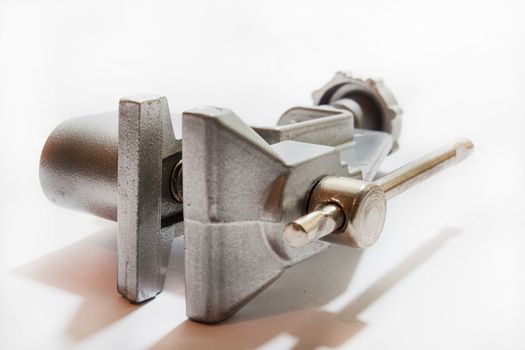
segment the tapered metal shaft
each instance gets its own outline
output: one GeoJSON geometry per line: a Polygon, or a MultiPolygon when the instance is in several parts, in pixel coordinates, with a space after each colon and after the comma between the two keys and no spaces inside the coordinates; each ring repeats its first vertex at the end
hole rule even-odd
{"type": "Polygon", "coordinates": [[[374,182],[381,187],[385,194],[387,200],[405,191],[411,187],[421,182],[452,165],[456,164],[466,158],[473,150],[473,144],[470,140],[462,139],[426,155],[397,169],[374,182]]]}

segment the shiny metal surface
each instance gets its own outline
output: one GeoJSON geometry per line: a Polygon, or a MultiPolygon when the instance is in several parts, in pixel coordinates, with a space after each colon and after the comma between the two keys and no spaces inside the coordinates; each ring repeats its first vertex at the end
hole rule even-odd
{"type": "MultiPolygon", "coordinates": [[[[310,196],[309,205],[309,212],[314,214],[317,210],[321,210],[325,205],[336,204],[340,207],[343,218],[336,218],[345,222],[344,226],[322,237],[323,240],[356,248],[365,248],[374,244],[379,237],[386,217],[386,200],[381,188],[373,183],[346,177],[336,177],[330,176],[322,179],[314,188],[310,196]]],[[[292,229],[300,225],[304,231],[315,230],[312,223],[306,222],[303,217],[299,221],[295,220],[289,224],[285,234],[290,234],[292,229]]]]}
{"type": "Polygon", "coordinates": [[[386,216],[386,201],[444,169],[465,159],[473,151],[473,145],[471,141],[464,139],[442,148],[402,167],[373,182],[367,182],[349,178],[333,177],[326,177],[317,184],[312,191],[309,202],[310,212],[306,215],[299,218],[287,224],[283,232],[286,241],[293,247],[303,247],[320,238],[332,242],[351,246],[357,248],[367,248],[376,242],[382,230],[386,216]],[[336,226],[337,222],[345,222],[344,227],[336,226]],[[340,210],[332,210],[335,203],[340,210]]]}
{"type": "Polygon", "coordinates": [[[284,240],[294,248],[300,248],[327,235],[340,229],[345,223],[345,216],[340,207],[335,204],[324,204],[317,209],[286,225],[284,229],[284,240]]]}
{"type": "Polygon", "coordinates": [[[192,276],[186,280],[187,314],[191,319],[209,323],[217,322],[232,314],[254,297],[281,274],[286,268],[328,247],[328,243],[318,242],[298,251],[286,244],[280,233],[288,220],[301,214],[307,204],[304,196],[315,182],[326,174],[341,175],[347,174],[346,167],[342,167],[338,152],[333,147],[290,141],[270,145],[231,111],[226,109],[205,107],[183,113],[183,147],[184,155],[183,178],[185,228],[185,256],[186,276],[192,276]]]}
{"type": "Polygon", "coordinates": [[[394,140],[394,144],[393,150],[397,149],[401,128],[401,124],[402,110],[394,96],[385,85],[381,79],[364,79],[355,77],[349,72],[340,72],[336,73],[332,79],[322,87],[311,94],[315,105],[331,105],[339,109],[351,111],[354,116],[354,126],[358,128],[382,131],[391,134],[394,140]]]}
{"type": "MultiPolygon", "coordinates": [[[[329,247],[330,243],[319,241],[301,249],[295,249],[286,243],[281,233],[285,224],[294,218],[303,214],[308,204],[305,195],[319,179],[327,175],[350,176],[348,162],[359,157],[351,150],[360,148],[350,135],[346,135],[348,128],[332,128],[333,137],[344,141],[342,145],[335,147],[287,140],[271,145],[231,111],[223,108],[205,107],[183,113],[183,143],[184,159],[183,174],[185,250],[186,276],[192,276],[186,280],[187,316],[200,322],[213,323],[226,318],[252,299],[287,268],[329,247]],[[339,148],[346,150],[340,153],[339,148]]],[[[374,132],[370,135],[363,131],[361,140],[375,157],[359,163],[363,173],[375,175],[375,170],[391,147],[391,135],[374,132]]],[[[307,118],[297,122],[297,129],[301,129],[301,123],[310,123],[307,118]]],[[[326,139],[326,135],[319,133],[320,142],[326,139]]],[[[348,123],[353,121],[345,116],[348,123]]]]}
{"type": "MultiPolygon", "coordinates": [[[[118,134],[116,128],[117,115],[113,113],[105,120],[84,118],[84,124],[69,122],[52,134],[43,152],[41,172],[42,185],[49,198],[60,204],[87,211],[113,220],[118,219],[118,291],[132,302],[140,302],[153,297],[163,289],[172,236],[182,234],[183,206],[184,219],[187,313],[192,320],[210,323],[217,322],[237,311],[282,274],[285,269],[331,246],[326,237],[298,249],[287,243],[282,233],[285,224],[306,213],[309,203],[307,195],[319,180],[329,177],[368,181],[373,179],[382,161],[393,148],[393,136],[385,132],[353,128],[356,121],[366,128],[375,128],[379,111],[361,95],[345,94],[330,106],[294,107],[284,112],[276,126],[250,128],[228,109],[205,107],[185,112],[182,123],[185,139],[180,138],[180,119],[170,117],[166,98],[159,96],[139,96],[120,100],[118,134]],[[114,128],[103,126],[110,118],[114,128]],[[83,151],[80,155],[70,152],[69,148],[83,151]]],[[[322,208],[316,222],[319,229],[313,236],[322,237],[328,232],[348,226],[336,206],[330,205],[322,208]]],[[[357,84],[364,89],[374,89],[375,102],[393,108],[393,102],[378,92],[381,86],[367,82],[357,84]]],[[[361,230],[370,221],[356,219],[351,222],[361,230]]],[[[350,84],[345,80],[343,91],[348,92],[350,84]]]]}
{"type": "MultiPolygon", "coordinates": [[[[294,133],[284,133],[284,138],[305,136],[299,130],[307,130],[310,143],[287,140],[270,145],[262,136],[268,136],[258,128],[251,128],[230,110],[216,107],[204,107],[185,112],[183,116],[183,144],[184,160],[183,173],[185,252],[186,276],[192,276],[186,280],[187,313],[189,318],[200,322],[213,323],[224,319],[247,303],[283,273],[285,269],[329,247],[330,243],[319,241],[298,250],[285,242],[282,233],[285,224],[304,213],[308,204],[306,195],[317,181],[327,175],[344,176],[373,177],[392,145],[392,137],[387,133],[364,130],[349,134],[353,121],[346,112],[342,113],[331,108],[314,109],[298,107],[286,112],[279,123],[293,123],[294,133]],[[343,143],[332,147],[321,144],[338,140],[343,143]],[[319,129],[318,135],[311,128],[312,124],[319,129]],[[332,127],[335,118],[340,127],[332,127]]],[[[270,132],[279,135],[279,127],[270,132]]]]}
{"type": "Polygon", "coordinates": [[[172,197],[170,189],[171,173],[175,165],[181,158],[181,141],[175,139],[171,119],[165,98],[138,97],[121,101],[119,134],[119,116],[117,112],[110,112],[98,115],[71,119],[62,123],[51,133],[43,149],[40,165],[40,177],[42,189],[48,198],[57,205],[87,212],[114,221],[119,221],[118,248],[119,265],[118,289],[125,297],[134,302],[139,302],[154,296],[162,289],[172,236],[182,235],[182,205],[172,197]],[[119,156],[122,167],[119,174],[119,156]]]}
{"type": "Polygon", "coordinates": [[[41,155],[40,166],[40,180],[42,189],[49,200],[57,205],[82,211],[111,220],[117,221],[117,202],[118,198],[117,187],[118,135],[118,121],[116,112],[109,112],[92,116],[75,118],[65,121],[55,128],[46,141],[41,155]]]}
{"type": "MultiPolygon", "coordinates": [[[[139,302],[155,296],[162,288],[171,238],[182,233],[182,169],[181,141],[170,142],[161,149],[162,168],[159,168],[159,134],[163,140],[173,140],[167,130],[179,130],[176,116],[172,128],[169,118],[163,118],[159,123],[155,98],[123,99],[120,117],[121,121],[120,146],[118,133],[116,112],[95,118],[87,117],[65,122],[66,128],[60,127],[50,136],[42,157],[42,185],[46,193],[69,194],[62,197],[60,204],[93,213],[116,221],[119,212],[119,265],[118,284],[120,293],[133,302],[139,302]],[[119,149],[121,161],[121,182],[116,178],[119,149]],[[159,169],[161,169],[160,203],[161,219],[159,225],[159,169]],[[120,185],[122,198],[119,211],[117,189],[120,185]],[[100,165],[94,160],[110,160],[100,165]],[[109,205],[102,202],[107,196],[109,205]],[[91,195],[92,202],[85,201],[91,195]]],[[[388,134],[364,130],[354,131],[352,113],[328,107],[294,107],[283,114],[277,127],[253,128],[267,138],[271,145],[257,136],[268,152],[275,154],[284,173],[273,180],[277,190],[267,194],[269,201],[263,211],[253,216],[265,221],[266,211],[280,201],[284,207],[276,209],[281,217],[265,231],[264,239],[257,243],[271,248],[271,254],[277,256],[278,268],[271,276],[275,279],[284,269],[330,246],[322,241],[315,247],[298,250],[287,245],[280,234],[283,224],[302,214],[307,205],[304,195],[316,180],[328,174],[335,174],[358,177],[373,176],[391,146],[391,138],[388,134]],[[310,143],[292,142],[293,138],[310,143]],[[285,189],[280,187],[285,183],[292,183],[285,189]],[[329,144],[337,147],[327,147],[322,144],[329,144]]],[[[232,205],[242,192],[252,188],[267,169],[262,167],[263,172],[233,177],[229,191],[238,195],[228,198],[221,196],[221,203],[214,207],[228,207],[232,220],[243,222],[242,212],[256,208],[258,204],[248,205],[243,201],[238,208],[232,205]]],[[[227,161],[233,157],[220,152],[224,143],[232,141],[231,137],[222,139],[213,150],[207,150],[205,158],[213,154],[213,163],[224,164],[225,169],[213,177],[206,177],[204,181],[212,183],[214,177],[221,178],[245,168],[259,156],[244,148],[238,149],[234,156],[240,160],[236,166],[229,166],[227,161]]],[[[263,289],[268,280],[258,283],[254,280],[255,289],[238,288],[238,299],[250,299],[263,289]]],[[[227,126],[249,130],[250,138],[254,138],[252,129],[240,121],[227,126]]],[[[233,308],[226,303],[220,306],[223,317],[233,312],[233,308]]],[[[202,196],[204,184],[190,186],[202,196]]],[[[252,272],[239,280],[240,284],[254,276],[252,272]]],[[[203,283],[204,288],[214,281],[212,277],[203,283]]],[[[190,150],[186,157],[195,158],[190,150]]]]}
{"type": "Polygon", "coordinates": [[[462,139],[435,151],[423,157],[403,166],[379,179],[375,183],[382,188],[385,193],[387,200],[403,192],[413,186],[423,181],[429,177],[442,170],[463,160],[472,153],[474,146],[470,140],[462,139]]]}
{"type": "MultiPolygon", "coordinates": [[[[392,137],[385,133],[366,130],[354,130],[354,112],[327,107],[294,107],[284,113],[275,127],[250,128],[227,109],[203,108],[185,113],[185,159],[182,167],[181,141],[173,138],[173,130],[165,98],[158,97],[122,99],[119,113],[120,131],[117,136],[115,112],[109,116],[114,128],[106,128],[96,119],[84,118],[85,125],[69,124],[74,135],[43,155],[43,186],[46,193],[70,193],[59,203],[118,220],[118,288],[120,293],[133,302],[140,302],[154,296],[162,289],[171,239],[182,231],[182,205],[184,192],[187,276],[188,314],[190,318],[205,322],[216,322],[230,315],[260,292],[287,268],[329,247],[329,243],[321,241],[299,250],[285,243],[281,233],[285,223],[303,214],[308,204],[305,195],[319,179],[327,175],[348,176],[363,179],[374,177],[379,165],[391,149],[392,137]],[[70,146],[78,142],[79,134],[84,136],[86,143],[82,150],[85,161],[77,161],[84,177],[75,176],[68,182],[70,174],[76,174],[70,160],[76,157],[68,153],[70,146]],[[89,158],[94,153],[104,154],[111,162],[99,166],[89,158]],[[98,193],[91,202],[87,202],[84,194],[98,193]],[[92,181],[98,181],[101,190],[93,191],[92,181]],[[109,141],[99,143],[98,138],[105,135],[109,141]],[[108,205],[101,201],[105,196],[109,198],[108,205]],[[245,270],[238,266],[253,266],[245,270]]],[[[49,146],[64,138],[60,128],[50,139],[49,146]]]]}
{"type": "Polygon", "coordinates": [[[181,158],[176,164],[173,168],[172,172],[170,176],[170,191],[173,198],[179,203],[183,203],[183,188],[182,167],[183,163],[181,158]]]}
{"type": "Polygon", "coordinates": [[[321,107],[294,107],[286,111],[279,120],[277,126],[267,127],[254,127],[254,130],[270,144],[276,143],[288,140],[292,140],[331,146],[338,145],[352,141],[353,135],[353,125],[354,119],[352,113],[348,111],[336,109],[330,106],[325,106],[321,107]]]}
{"type": "MultiPolygon", "coordinates": [[[[69,119],[63,122],[52,131],[45,143],[40,160],[39,174],[42,190],[50,201],[59,206],[84,212],[113,221],[117,221],[118,183],[118,111],[104,113],[69,119]]],[[[163,158],[163,187],[170,187],[170,176],[176,162],[182,157],[180,144],[177,150],[171,156],[163,158]]],[[[173,220],[173,217],[181,214],[181,208],[174,207],[172,196],[167,196],[163,190],[162,218],[166,221],[173,220]]],[[[173,124],[180,124],[180,115],[172,114],[171,119],[173,124]]],[[[178,139],[180,139],[180,128],[174,127],[178,139]]]]}

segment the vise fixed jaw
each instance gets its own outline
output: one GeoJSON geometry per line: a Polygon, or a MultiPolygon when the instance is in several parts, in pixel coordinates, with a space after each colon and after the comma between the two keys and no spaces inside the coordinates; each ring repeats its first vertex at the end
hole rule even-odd
{"type": "Polygon", "coordinates": [[[139,302],[152,298],[162,290],[164,285],[172,240],[175,235],[175,224],[182,221],[182,207],[171,195],[170,171],[181,160],[182,154],[181,140],[175,138],[166,97],[141,96],[121,99],[119,106],[118,167],[118,230],[117,239],[118,261],[118,291],[130,301],[139,302]]]}
{"type": "Polygon", "coordinates": [[[184,112],[182,116],[170,114],[166,98],[161,96],[139,96],[120,99],[119,111],[65,121],[52,132],[45,144],[40,163],[40,180],[45,194],[55,204],[85,211],[117,222],[118,292],[130,301],[138,303],[153,297],[161,291],[164,284],[172,238],[184,233],[187,316],[194,320],[207,323],[219,322],[236,312],[276,279],[288,268],[324,250],[334,243],[363,248],[373,245],[381,232],[386,213],[386,200],[469,154],[473,145],[468,141],[458,142],[407,165],[380,179],[374,179],[385,157],[397,148],[401,124],[401,110],[392,95],[380,81],[354,78],[347,73],[337,73],[331,81],[313,94],[315,106],[291,108],[282,115],[276,126],[251,128],[229,109],[215,107],[202,107],[184,112]]]}

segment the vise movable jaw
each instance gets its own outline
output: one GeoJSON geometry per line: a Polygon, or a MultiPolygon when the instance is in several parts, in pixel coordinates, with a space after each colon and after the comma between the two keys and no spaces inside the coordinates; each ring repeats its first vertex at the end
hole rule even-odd
{"type": "Polygon", "coordinates": [[[182,204],[171,195],[171,177],[182,157],[182,143],[179,130],[176,139],[166,97],[143,96],[120,99],[119,111],[67,120],[58,126],[50,135],[43,149],[40,165],[40,181],[45,194],[55,204],[83,211],[118,222],[117,246],[118,256],[118,292],[129,300],[138,303],[153,297],[163,289],[172,239],[182,233],[182,204]]]}
{"type": "Polygon", "coordinates": [[[356,79],[347,74],[337,73],[333,80],[314,93],[314,103],[320,106],[290,108],[274,127],[250,127],[230,110],[216,107],[202,107],[184,112],[182,116],[170,114],[166,98],[157,96],[121,98],[119,112],[69,120],[57,127],[48,138],[42,154],[40,172],[42,186],[49,199],[59,205],[76,208],[118,222],[118,291],[131,302],[141,302],[155,296],[163,288],[172,238],[184,233],[187,316],[193,320],[209,323],[218,322],[233,314],[281,275],[285,269],[328,248],[333,242],[364,249],[376,241],[382,229],[386,211],[386,200],[435,172],[463,158],[473,146],[468,140],[453,144],[373,182],[379,167],[386,155],[397,147],[401,121],[401,111],[393,97],[380,81],[356,79]]]}

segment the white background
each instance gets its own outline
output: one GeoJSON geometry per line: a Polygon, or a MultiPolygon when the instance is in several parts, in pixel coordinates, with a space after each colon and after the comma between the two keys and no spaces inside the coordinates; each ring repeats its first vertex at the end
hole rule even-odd
{"type": "Polygon", "coordinates": [[[525,4],[521,1],[260,1],[45,1],[1,0],[0,13],[0,349],[48,349],[237,348],[468,349],[525,349],[525,137],[525,4]],[[343,247],[334,248],[286,272],[282,278],[225,323],[214,326],[196,324],[185,319],[182,240],[174,242],[166,290],[153,301],[136,307],[118,296],[115,287],[115,223],[55,207],[43,196],[38,179],[39,155],[48,134],[62,119],[116,109],[119,97],[142,92],[165,93],[174,112],[206,104],[231,108],[250,124],[273,124],[283,110],[293,105],[310,103],[309,94],[328,80],[338,70],[352,70],[358,75],[382,76],[405,110],[399,151],[387,160],[382,170],[388,170],[461,136],[472,138],[476,146],[475,154],[463,163],[391,201],[383,236],[375,247],[362,253],[343,247]]]}

